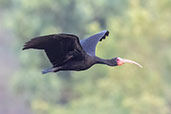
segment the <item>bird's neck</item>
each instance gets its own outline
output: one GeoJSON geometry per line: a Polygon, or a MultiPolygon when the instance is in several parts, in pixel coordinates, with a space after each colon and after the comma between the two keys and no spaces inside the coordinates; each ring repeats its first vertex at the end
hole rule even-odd
{"type": "Polygon", "coordinates": [[[103,64],[111,66],[115,66],[112,61],[112,59],[104,59],[97,57],[96,58],[96,64],[103,64]]]}

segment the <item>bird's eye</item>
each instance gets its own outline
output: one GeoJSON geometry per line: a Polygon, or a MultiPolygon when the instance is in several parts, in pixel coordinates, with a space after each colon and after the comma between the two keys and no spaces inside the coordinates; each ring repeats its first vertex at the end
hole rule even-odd
{"type": "Polygon", "coordinates": [[[120,58],[117,58],[116,61],[119,62],[120,60],[120,58]]]}

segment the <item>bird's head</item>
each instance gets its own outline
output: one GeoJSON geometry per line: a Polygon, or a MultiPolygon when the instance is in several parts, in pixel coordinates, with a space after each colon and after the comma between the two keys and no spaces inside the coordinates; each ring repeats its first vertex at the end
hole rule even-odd
{"type": "Polygon", "coordinates": [[[125,63],[129,63],[137,65],[137,66],[142,68],[143,66],[136,62],[131,60],[125,59],[118,57],[114,58],[112,60],[113,65],[111,66],[120,66],[124,64],[125,63]]]}

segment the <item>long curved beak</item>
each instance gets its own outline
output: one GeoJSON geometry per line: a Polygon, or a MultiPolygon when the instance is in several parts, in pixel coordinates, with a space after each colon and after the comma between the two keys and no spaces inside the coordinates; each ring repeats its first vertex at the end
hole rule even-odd
{"type": "Polygon", "coordinates": [[[143,68],[143,66],[136,62],[131,60],[125,59],[123,59],[124,64],[125,63],[129,63],[134,64],[141,68],[143,68]]]}

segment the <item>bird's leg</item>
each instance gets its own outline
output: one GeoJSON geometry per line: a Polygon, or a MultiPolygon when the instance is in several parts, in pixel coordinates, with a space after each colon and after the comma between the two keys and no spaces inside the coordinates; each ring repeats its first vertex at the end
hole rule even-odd
{"type": "Polygon", "coordinates": [[[61,70],[62,66],[58,66],[60,67],[56,67],[52,68],[53,73],[54,72],[59,72],[57,71],[61,70]]]}
{"type": "Polygon", "coordinates": [[[78,50],[74,49],[74,51],[69,52],[65,58],[64,63],[73,58],[73,57],[78,55],[79,54],[78,50]]]}
{"type": "Polygon", "coordinates": [[[73,59],[73,55],[68,55],[64,61],[64,63],[71,59],[72,57],[73,59]]]}

